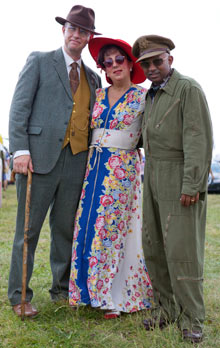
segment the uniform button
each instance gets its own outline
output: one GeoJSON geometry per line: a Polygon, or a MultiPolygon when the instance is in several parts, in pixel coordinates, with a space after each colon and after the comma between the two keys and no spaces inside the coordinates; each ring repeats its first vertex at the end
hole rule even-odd
{"type": "Polygon", "coordinates": [[[70,140],[68,136],[67,141],[69,141],[70,140]]]}
{"type": "Polygon", "coordinates": [[[73,110],[73,114],[74,113],[77,111],[73,110]]]}

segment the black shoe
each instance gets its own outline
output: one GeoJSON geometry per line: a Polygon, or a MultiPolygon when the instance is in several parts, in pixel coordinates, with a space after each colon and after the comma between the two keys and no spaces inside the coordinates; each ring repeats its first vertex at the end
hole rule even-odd
{"type": "Polygon", "coordinates": [[[168,320],[161,317],[159,320],[156,317],[152,319],[151,318],[147,319],[146,318],[143,322],[144,326],[147,331],[154,330],[157,326],[157,324],[161,331],[162,330],[168,326],[168,325],[172,322],[168,320]]]}
{"type": "Polygon", "coordinates": [[[192,341],[190,342],[193,343],[197,343],[201,342],[203,338],[203,334],[202,331],[191,331],[187,329],[183,329],[182,332],[182,336],[184,340],[192,341]]]}

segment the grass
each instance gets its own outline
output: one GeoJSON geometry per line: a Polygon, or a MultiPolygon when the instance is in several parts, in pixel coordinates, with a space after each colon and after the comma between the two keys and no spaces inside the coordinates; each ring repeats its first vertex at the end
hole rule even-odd
{"type": "MultiPolygon", "coordinates": [[[[123,315],[118,319],[105,321],[101,311],[92,309],[88,307],[80,308],[75,312],[64,303],[55,304],[51,303],[48,291],[51,283],[51,275],[49,263],[49,245],[50,233],[47,219],[44,224],[36,253],[34,273],[31,282],[31,286],[34,290],[33,304],[40,310],[40,314],[34,319],[26,319],[22,321],[13,314],[7,298],[7,286],[12,244],[14,235],[16,212],[16,199],[15,186],[10,185],[5,193],[3,191],[3,205],[0,209],[0,328],[0,348],[26,348],[30,347],[43,348],[94,348],[177,348],[192,347],[190,343],[183,342],[176,325],[172,325],[161,332],[158,328],[152,332],[146,332],[142,325],[142,320],[149,315],[148,312],[141,312],[128,315],[123,315]]],[[[220,220],[219,216],[220,206],[220,195],[209,195],[208,204],[205,273],[204,292],[206,307],[205,340],[196,347],[212,348],[220,346],[220,303],[219,299],[220,277],[219,257],[220,253],[220,220]]]]}

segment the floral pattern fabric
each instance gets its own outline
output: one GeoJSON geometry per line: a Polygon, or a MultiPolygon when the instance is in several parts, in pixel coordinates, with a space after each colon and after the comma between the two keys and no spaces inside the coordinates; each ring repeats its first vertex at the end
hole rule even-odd
{"type": "Polygon", "coordinates": [[[110,108],[108,100],[108,88],[97,90],[91,125],[93,129],[100,129],[97,139],[93,136],[92,146],[89,152],[87,167],[81,196],[75,222],[69,292],[69,303],[73,306],[81,304],[86,304],[103,309],[114,309],[126,312],[131,312],[151,307],[153,299],[152,289],[144,259],[141,238],[142,230],[140,158],[138,152],[135,148],[140,136],[146,90],[139,86],[134,85],[110,108]],[[127,149],[127,143],[125,149],[116,147],[117,139],[123,139],[123,142],[129,142],[131,149],[127,149]],[[112,134],[110,130],[118,131],[112,134]]]}

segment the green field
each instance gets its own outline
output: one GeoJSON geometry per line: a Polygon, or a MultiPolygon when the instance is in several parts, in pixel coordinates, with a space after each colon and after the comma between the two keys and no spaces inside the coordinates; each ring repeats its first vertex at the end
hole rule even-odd
{"type": "MultiPolygon", "coordinates": [[[[162,331],[157,329],[152,332],[146,332],[142,325],[142,319],[150,315],[145,311],[138,313],[123,315],[119,318],[114,320],[104,320],[102,311],[87,308],[80,308],[76,311],[71,310],[66,303],[52,304],[48,292],[51,282],[51,275],[49,263],[49,242],[50,236],[48,220],[44,224],[36,253],[34,273],[31,282],[31,286],[34,290],[33,304],[40,310],[40,314],[34,319],[26,319],[22,321],[13,314],[7,298],[7,286],[12,244],[14,234],[16,213],[16,199],[15,186],[10,185],[3,195],[3,205],[0,209],[0,335],[0,347],[17,348],[35,347],[42,348],[116,348],[179,348],[193,346],[182,341],[179,330],[175,324],[162,331]]],[[[210,348],[220,347],[220,247],[220,195],[209,195],[208,200],[207,235],[206,241],[205,272],[204,291],[206,307],[206,318],[203,342],[196,347],[210,348]]]]}

